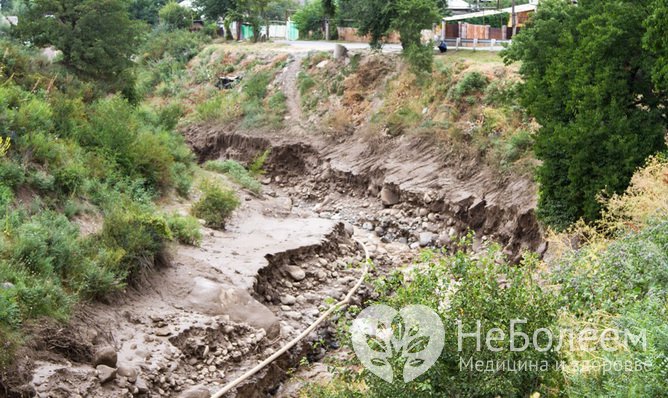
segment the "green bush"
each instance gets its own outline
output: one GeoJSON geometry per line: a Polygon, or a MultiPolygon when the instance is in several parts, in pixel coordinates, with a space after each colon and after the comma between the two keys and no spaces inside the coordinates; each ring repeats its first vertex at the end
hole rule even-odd
{"type": "MultiPolygon", "coordinates": [[[[474,255],[467,252],[467,242],[454,255],[442,256],[429,252],[423,253],[422,260],[408,276],[398,271],[388,279],[376,281],[375,285],[383,303],[398,309],[408,305],[424,305],[436,311],[443,321],[445,329],[445,348],[436,364],[426,373],[410,383],[387,383],[366,370],[361,372],[361,378],[367,388],[363,396],[376,397],[429,397],[433,396],[454,397],[526,397],[536,392],[548,396],[550,391],[562,385],[562,377],[555,365],[562,359],[554,350],[540,352],[532,346],[521,352],[513,352],[510,347],[510,321],[516,319],[526,320],[521,329],[531,337],[537,329],[546,328],[556,333],[558,305],[554,296],[542,288],[532,277],[532,271],[539,261],[534,257],[527,257],[519,267],[505,262],[497,245],[474,255]],[[509,369],[490,372],[482,372],[461,366],[469,360],[498,363],[505,361],[512,363],[545,361],[551,365],[547,371],[537,369],[515,372],[509,369]],[[480,321],[482,337],[491,329],[499,327],[507,337],[497,345],[499,352],[488,350],[483,338],[482,350],[477,350],[475,338],[463,339],[462,351],[458,350],[458,320],[462,323],[462,332],[474,332],[480,321]]],[[[402,375],[404,362],[391,360],[396,375],[402,375]]],[[[540,347],[546,346],[546,341],[538,339],[540,347]]],[[[392,329],[397,334],[399,329],[392,329]]]]}
{"type": "Polygon", "coordinates": [[[427,45],[413,44],[404,49],[403,54],[404,57],[409,64],[411,69],[415,75],[423,79],[427,79],[430,75],[433,69],[434,54],[433,45],[432,43],[428,43],[427,45]]]}
{"type": "Polygon", "coordinates": [[[238,197],[234,192],[228,189],[223,189],[216,184],[210,181],[206,181],[201,187],[203,194],[199,201],[193,205],[191,212],[196,217],[204,220],[207,226],[216,229],[224,229],[227,221],[234,211],[240,204],[238,197]]]}
{"type": "Polygon", "coordinates": [[[160,261],[166,247],[166,242],[172,239],[167,223],[163,217],[155,214],[155,209],[129,204],[120,204],[105,217],[100,239],[103,245],[113,250],[123,250],[123,256],[119,264],[119,274],[130,283],[137,282],[144,272],[152,268],[160,261]]]}
{"type": "Polygon", "coordinates": [[[487,77],[479,72],[475,71],[465,74],[453,88],[451,92],[450,96],[455,99],[460,99],[465,96],[484,90],[487,86],[489,81],[488,81],[487,77]]]}
{"type": "Polygon", "coordinates": [[[216,160],[214,161],[208,161],[202,166],[207,170],[227,175],[234,181],[245,188],[256,194],[260,193],[262,189],[261,185],[245,167],[233,160],[226,160],[224,161],[216,160]]]}
{"type": "Polygon", "coordinates": [[[244,80],[244,85],[241,91],[246,95],[249,100],[260,100],[264,99],[267,93],[267,88],[271,80],[271,75],[267,72],[262,72],[251,75],[244,80]]]}
{"type": "Polygon", "coordinates": [[[202,235],[200,225],[197,219],[187,216],[182,216],[176,213],[166,217],[167,223],[174,239],[180,243],[187,245],[198,246],[202,240],[202,235]]]}
{"type": "Polygon", "coordinates": [[[524,130],[520,130],[511,136],[503,148],[503,161],[506,163],[511,163],[516,161],[531,151],[534,141],[532,134],[524,130]]]}
{"type": "Polygon", "coordinates": [[[2,184],[10,188],[14,189],[24,183],[25,179],[25,169],[18,164],[7,159],[0,159],[0,180],[2,184]]]}

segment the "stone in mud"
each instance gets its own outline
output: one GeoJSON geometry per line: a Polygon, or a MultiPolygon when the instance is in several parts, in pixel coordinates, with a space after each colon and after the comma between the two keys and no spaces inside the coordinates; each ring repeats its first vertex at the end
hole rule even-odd
{"type": "Polygon", "coordinates": [[[419,244],[422,248],[423,247],[429,246],[433,242],[434,238],[434,234],[430,232],[421,232],[419,235],[419,244]]]}
{"type": "Polygon", "coordinates": [[[109,346],[102,346],[96,350],[93,360],[93,365],[96,366],[101,365],[105,365],[112,368],[115,368],[117,364],[117,352],[113,347],[109,346]]]}
{"type": "Polygon", "coordinates": [[[380,193],[380,195],[381,201],[384,206],[391,206],[396,204],[399,203],[400,199],[398,193],[386,186],[384,186],[380,193]]]}
{"type": "Polygon", "coordinates": [[[189,389],[185,391],[178,396],[180,398],[208,398],[212,397],[210,391],[206,388],[201,386],[197,386],[189,389]]]}
{"type": "Polygon", "coordinates": [[[135,385],[137,389],[140,394],[145,394],[149,392],[149,388],[147,384],[142,378],[138,378],[136,381],[135,385]]]}
{"type": "Polygon", "coordinates": [[[296,298],[293,296],[289,294],[285,295],[280,298],[281,303],[285,305],[294,305],[296,302],[296,298]]]}
{"type": "Polygon", "coordinates": [[[305,279],[306,278],[306,274],[304,270],[297,266],[287,266],[287,271],[291,278],[295,280],[296,281],[301,281],[305,279]]]}
{"type": "Polygon", "coordinates": [[[97,375],[99,379],[101,384],[103,384],[113,380],[116,376],[116,369],[113,368],[105,365],[99,365],[97,366],[96,367],[97,375]]]}
{"type": "Polygon", "coordinates": [[[440,234],[439,235],[437,239],[437,245],[440,246],[446,246],[451,242],[451,238],[449,234],[444,232],[440,234]]]}
{"type": "Polygon", "coordinates": [[[130,383],[135,383],[137,380],[139,374],[139,370],[135,367],[128,365],[122,364],[118,366],[117,373],[119,376],[126,377],[130,383]]]}
{"type": "Polygon", "coordinates": [[[219,296],[223,314],[228,315],[232,321],[239,323],[246,323],[255,328],[262,329],[266,332],[267,337],[273,340],[279,336],[280,332],[279,320],[273,312],[250,295],[246,290],[240,289],[221,291],[219,296]]]}

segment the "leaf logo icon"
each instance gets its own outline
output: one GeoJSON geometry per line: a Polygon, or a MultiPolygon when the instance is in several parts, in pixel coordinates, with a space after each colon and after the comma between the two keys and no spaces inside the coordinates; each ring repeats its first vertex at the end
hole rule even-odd
{"type": "Polygon", "coordinates": [[[374,305],[363,310],[354,321],[351,329],[353,347],[362,364],[379,377],[391,384],[395,378],[391,360],[399,358],[405,361],[403,369],[403,381],[407,383],[422,375],[435,364],[444,347],[444,328],[440,317],[430,308],[420,305],[413,305],[405,307],[399,311],[386,305],[374,305]]]}

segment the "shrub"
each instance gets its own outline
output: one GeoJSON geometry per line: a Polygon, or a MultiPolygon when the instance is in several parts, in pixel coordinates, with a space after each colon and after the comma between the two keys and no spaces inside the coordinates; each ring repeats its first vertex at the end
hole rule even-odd
{"type": "MultiPolygon", "coordinates": [[[[561,359],[556,351],[540,352],[532,347],[520,353],[510,350],[510,339],[506,338],[498,347],[499,351],[495,352],[484,346],[478,351],[475,338],[463,339],[462,350],[458,350],[458,329],[457,322],[461,320],[463,332],[475,331],[480,321],[482,337],[491,329],[497,327],[510,337],[510,321],[514,319],[528,320],[521,330],[531,336],[539,328],[556,329],[558,303],[552,294],[543,290],[531,275],[537,263],[536,257],[526,257],[520,268],[503,261],[498,245],[474,255],[466,252],[466,243],[451,256],[439,256],[429,252],[423,253],[423,260],[407,275],[397,272],[389,278],[375,283],[383,302],[397,309],[407,305],[424,305],[436,311],[443,320],[445,328],[445,348],[435,366],[411,383],[388,383],[365,370],[360,375],[368,389],[363,396],[380,397],[425,397],[434,396],[463,397],[528,396],[536,392],[546,395],[553,388],[561,385],[561,375],[554,365],[561,359]],[[546,361],[551,364],[550,369],[544,372],[539,370],[483,372],[461,367],[461,361],[467,360],[493,362],[546,361]]],[[[397,374],[402,374],[403,363],[390,361],[397,374]]],[[[541,347],[546,346],[546,341],[538,341],[541,347]]]]}
{"type": "Polygon", "coordinates": [[[15,188],[24,183],[25,179],[25,169],[18,164],[11,161],[7,159],[0,159],[0,180],[2,184],[10,188],[15,188]]]}
{"type": "Polygon", "coordinates": [[[224,229],[227,221],[234,211],[240,204],[239,200],[235,193],[228,189],[223,189],[211,181],[206,181],[201,187],[203,195],[198,202],[193,205],[192,210],[192,214],[196,217],[204,220],[207,226],[216,229],[224,229]]]}
{"type": "Polygon", "coordinates": [[[426,44],[428,45],[413,44],[404,49],[403,54],[404,57],[409,64],[411,69],[415,75],[422,77],[423,81],[432,73],[434,56],[433,43],[426,44]]]}
{"type": "Polygon", "coordinates": [[[264,166],[271,152],[270,148],[264,151],[255,158],[249,167],[249,172],[253,177],[257,177],[261,175],[265,174],[264,166]]]}
{"type": "Polygon", "coordinates": [[[530,151],[534,143],[533,136],[528,132],[524,130],[520,130],[511,136],[507,143],[505,145],[503,151],[503,161],[507,163],[515,162],[530,151]]]}
{"type": "Polygon", "coordinates": [[[206,101],[196,106],[195,111],[195,120],[203,122],[216,121],[222,123],[228,123],[237,120],[243,116],[243,110],[242,106],[243,100],[241,96],[236,92],[230,92],[228,93],[221,93],[206,101]]]}
{"type": "Polygon", "coordinates": [[[100,239],[105,246],[113,250],[123,250],[123,256],[119,264],[119,274],[130,283],[137,282],[140,276],[148,269],[152,268],[161,258],[164,253],[166,241],[171,240],[171,234],[164,218],[155,214],[155,209],[142,207],[131,203],[126,204],[119,204],[105,217],[100,239]]]}
{"type": "Polygon", "coordinates": [[[184,198],[188,198],[192,187],[193,179],[193,169],[187,165],[183,163],[173,163],[171,170],[172,178],[176,191],[180,196],[184,198]]]}
{"type": "Polygon", "coordinates": [[[167,217],[167,223],[174,239],[183,244],[197,246],[201,243],[202,235],[200,225],[197,219],[187,216],[182,216],[176,213],[167,217]]]}
{"type": "Polygon", "coordinates": [[[214,161],[208,161],[202,166],[207,170],[212,171],[228,175],[231,179],[243,187],[256,194],[260,193],[262,188],[261,184],[254,178],[250,172],[237,162],[233,160],[229,160],[221,161],[218,160],[214,161]]]}
{"type": "Polygon", "coordinates": [[[192,16],[190,11],[186,8],[181,6],[175,1],[170,1],[159,10],[159,16],[161,23],[165,24],[170,29],[183,29],[187,27],[191,24],[192,16]]]}
{"type": "Polygon", "coordinates": [[[246,95],[249,100],[260,100],[264,99],[267,93],[267,88],[270,82],[271,78],[270,74],[267,72],[262,72],[251,75],[244,80],[245,83],[241,91],[246,95]]]}
{"type": "Polygon", "coordinates": [[[460,99],[463,97],[482,90],[487,86],[488,82],[488,78],[479,72],[475,71],[465,74],[461,79],[454,87],[451,92],[451,97],[455,99],[460,99]]]}

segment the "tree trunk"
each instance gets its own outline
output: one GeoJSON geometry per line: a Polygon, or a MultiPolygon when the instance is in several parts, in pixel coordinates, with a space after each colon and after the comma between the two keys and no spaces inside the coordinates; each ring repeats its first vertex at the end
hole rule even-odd
{"type": "Polygon", "coordinates": [[[242,31],[242,21],[237,21],[236,31],[237,35],[236,37],[237,41],[239,41],[243,38],[241,37],[242,31]]]}
{"type": "Polygon", "coordinates": [[[516,0],[512,0],[512,38],[514,38],[514,37],[517,32],[517,18],[515,8],[516,4],[516,0]]]}

